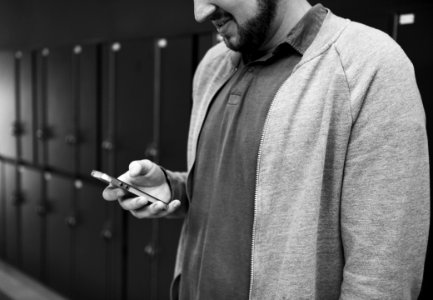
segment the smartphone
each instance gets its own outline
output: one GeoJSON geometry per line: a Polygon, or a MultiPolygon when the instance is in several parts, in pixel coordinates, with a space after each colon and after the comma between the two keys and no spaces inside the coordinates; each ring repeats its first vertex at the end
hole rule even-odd
{"type": "Polygon", "coordinates": [[[105,183],[110,184],[115,187],[120,188],[127,192],[128,193],[138,196],[145,196],[150,202],[154,202],[158,201],[162,202],[166,204],[164,201],[143,191],[137,187],[122,181],[109,175],[99,171],[94,170],[91,172],[91,176],[105,183]]]}

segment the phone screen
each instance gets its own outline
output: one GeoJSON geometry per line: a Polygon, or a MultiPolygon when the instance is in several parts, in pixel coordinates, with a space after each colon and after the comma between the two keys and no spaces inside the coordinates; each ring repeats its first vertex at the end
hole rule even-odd
{"type": "Polygon", "coordinates": [[[91,172],[91,176],[104,182],[108,184],[110,184],[118,188],[120,188],[129,193],[133,194],[137,196],[144,196],[148,198],[150,202],[160,201],[164,203],[166,203],[165,202],[152,195],[148,193],[143,191],[137,187],[122,181],[109,175],[99,171],[94,170],[91,172]]]}

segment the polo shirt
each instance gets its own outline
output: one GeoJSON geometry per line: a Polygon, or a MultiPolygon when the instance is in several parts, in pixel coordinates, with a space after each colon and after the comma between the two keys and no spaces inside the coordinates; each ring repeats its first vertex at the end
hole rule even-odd
{"type": "Polygon", "coordinates": [[[258,150],[268,110],[278,89],[289,76],[319,31],[327,12],[323,6],[319,4],[309,10],[293,29],[288,33],[287,38],[269,53],[256,53],[249,57],[242,57],[239,53],[233,52],[231,58],[238,69],[218,92],[211,103],[198,140],[196,160],[188,181],[189,208],[185,226],[188,232],[185,249],[186,256],[183,264],[179,286],[179,299],[249,299],[252,235],[258,150]]]}

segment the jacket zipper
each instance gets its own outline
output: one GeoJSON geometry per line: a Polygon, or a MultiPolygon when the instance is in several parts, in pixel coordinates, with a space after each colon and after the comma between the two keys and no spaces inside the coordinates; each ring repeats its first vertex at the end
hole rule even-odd
{"type": "Polygon", "coordinates": [[[252,294],[254,275],[254,256],[255,242],[256,226],[257,204],[258,185],[259,181],[259,171],[262,152],[263,144],[269,121],[271,111],[274,105],[276,99],[279,95],[281,90],[284,85],[284,82],[277,91],[272,101],[266,116],[265,122],[262,133],[259,146],[258,156],[256,170],[256,182],[254,198],[254,202],[253,225],[252,238],[251,253],[250,278],[249,299],[252,300],[252,294]]]}

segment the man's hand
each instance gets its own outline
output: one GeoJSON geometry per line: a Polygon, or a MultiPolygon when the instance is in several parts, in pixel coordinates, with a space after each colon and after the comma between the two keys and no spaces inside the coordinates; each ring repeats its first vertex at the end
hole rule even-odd
{"type": "Polygon", "coordinates": [[[133,185],[163,201],[168,204],[158,201],[154,203],[150,202],[148,197],[129,197],[130,193],[126,198],[127,192],[119,188],[116,188],[110,185],[103,191],[103,198],[109,201],[117,200],[122,208],[131,212],[131,214],[138,218],[150,218],[163,217],[173,213],[180,207],[180,200],[174,200],[169,203],[171,196],[171,191],[164,174],[160,167],[156,164],[148,160],[132,161],[129,166],[129,171],[120,176],[119,179],[125,182],[133,185]]]}

